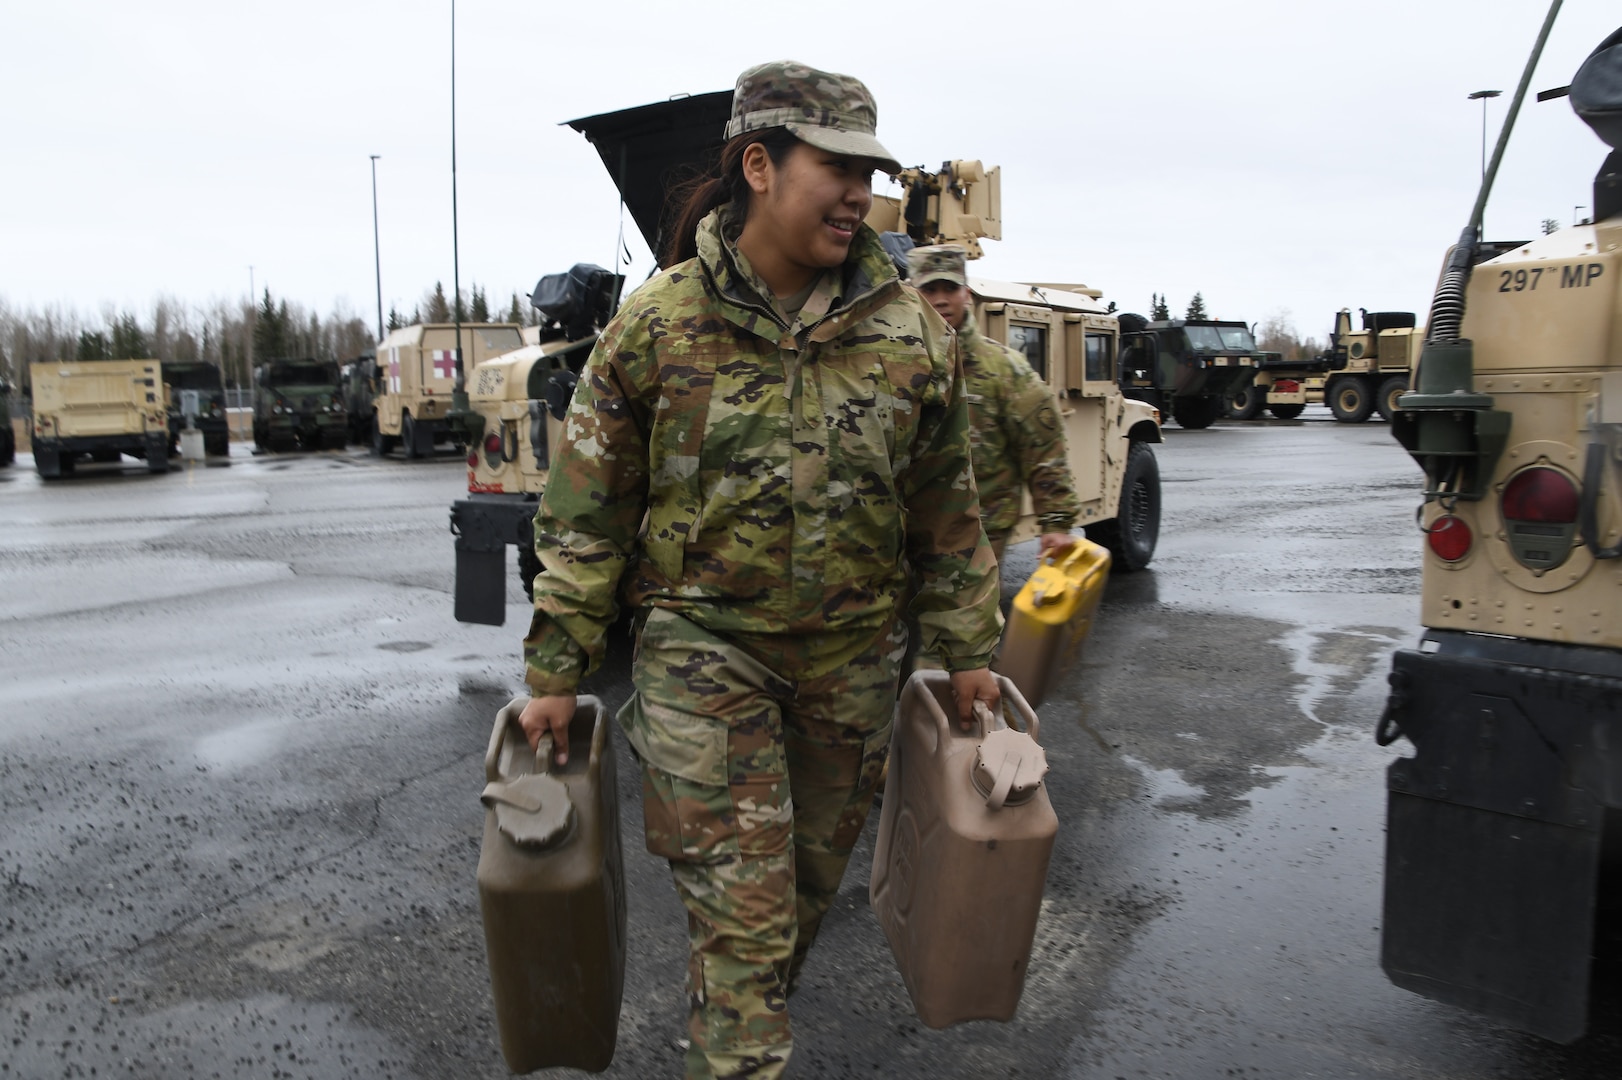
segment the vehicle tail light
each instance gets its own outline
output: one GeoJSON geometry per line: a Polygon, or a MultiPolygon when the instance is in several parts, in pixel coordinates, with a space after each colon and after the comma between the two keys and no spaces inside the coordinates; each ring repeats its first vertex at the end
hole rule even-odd
{"type": "Polygon", "coordinates": [[[486,436],[484,443],[484,448],[487,453],[497,455],[501,454],[502,448],[502,442],[499,435],[493,433],[486,436]]]}
{"type": "Polygon", "coordinates": [[[1577,486],[1569,476],[1555,468],[1537,465],[1522,470],[1509,479],[1500,498],[1500,508],[1506,527],[1506,538],[1517,561],[1528,568],[1541,571],[1558,567],[1569,557],[1575,535],[1580,501],[1577,486]]]}
{"type": "Polygon", "coordinates": [[[1426,531],[1427,544],[1436,556],[1448,562],[1455,562],[1463,558],[1469,551],[1473,541],[1472,531],[1464,520],[1454,515],[1448,514],[1436,519],[1426,531]]]}
{"type": "Polygon", "coordinates": [[[479,462],[478,453],[476,449],[468,451],[467,462],[470,468],[476,468],[479,462]]]}

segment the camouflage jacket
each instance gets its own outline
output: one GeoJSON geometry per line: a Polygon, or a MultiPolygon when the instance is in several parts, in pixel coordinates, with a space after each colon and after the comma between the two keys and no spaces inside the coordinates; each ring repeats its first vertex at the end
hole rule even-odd
{"type": "Polygon", "coordinates": [[[524,648],[529,685],[538,693],[566,693],[601,660],[620,585],[629,603],[674,610],[711,631],[736,637],[860,632],[866,642],[895,616],[912,564],[920,586],[912,601],[924,648],[939,652],[952,670],[984,667],[1001,629],[994,558],[979,521],[961,372],[951,331],[915,291],[902,285],[871,229],[862,226],[841,269],[826,272],[794,321],[787,319],[721,226],[724,208],[705,219],[698,233],[699,256],[656,276],[630,296],[595,346],[575,393],[534,524],[541,570],[534,587],[535,613],[524,648]]]}
{"type": "Polygon", "coordinates": [[[1081,509],[1068,466],[1064,432],[1052,391],[1021,354],[980,334],[971,311],[958,332],[970,410],[974,469],[985,531],[993,537],[1011,530],[1020,517],[1022,489],[1028,484],[1041,531],[1067,531],[1073,527],[1081,509]]]}

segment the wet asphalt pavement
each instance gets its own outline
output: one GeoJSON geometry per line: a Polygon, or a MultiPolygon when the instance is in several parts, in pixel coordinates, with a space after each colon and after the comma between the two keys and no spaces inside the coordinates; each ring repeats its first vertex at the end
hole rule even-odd
{"type": "MultiPolygon", "coordinates": [[[[459,460],[375,462],[360,451],[254,458],[239,444],[230,464],[148,476],[141,463],[81,467],[79,477],[43,486],[22,454],[0,484],[0,1077],[501,1077],[474,880],[482,822],[482,758],[494,711],[522,685],[517,646],[528,618],[514,581],[505,628],[464,626],[451,619],[452,549],[446,515],[465,478],[459,460]]],[[[867,901],[871,825],[794,1000],[797,1076],[951,1077],[1596,1078],[1622,1074],[1617,993],[1605,989],[1591,1035],[1557,1048],[1390,987],[1377,964],[1385,764],[1396,754],[1372,743],[1390,651],[1417,638],[1417,472],[1380,423],[1341,426],[1316,406],[1299,422],[1222,423],[1202,433],[1170,428],[1158,454],[1166,489],[1160,548],[1150,571],[1113,578],[1085,654],[1041,710],[1059,832],[1023,1004],[1015,1020],[930,1031],[918,1024],[867,901]]],[[[619,745],[630,901],[629,966],[614,1078],[679,1076],[685,923],[663,865],[641,851],[638,785],[622,740],[619,745]]],[[[627,693],[624,648],[590,686],[613,708],[627,693]]],[[[1014,585],[1034,566],[1030,543],[1010,553],[1014,585]]]]}

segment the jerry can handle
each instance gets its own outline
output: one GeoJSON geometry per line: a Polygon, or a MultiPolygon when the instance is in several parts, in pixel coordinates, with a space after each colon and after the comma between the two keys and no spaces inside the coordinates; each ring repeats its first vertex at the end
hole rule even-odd
{"type": "Polygon", "coordinates": [[[1019,769],[1019,760],[1012,758],[1005,758],[1002,762],[992,790],[987,796],[985,802],[988,809],[997,810],[1003,807],[1012,788],[1012,784],[1019,769]]]}
{"type": "MultiPolygon", "coordinates": [[[[945,672],[927,672],[908,680],[907,690],[919,697],[935,722],[938,738],[945,740],[951,737],[952,725],[934,693],[926,689],[926,679],[935,683],[947,677],[945,672]]],[[[1004,675],[994,675],[1002,698],[1002,710],[1006,713],[1011,708],[1025,723],[1025,732],[1039,742],[1040,720],[1016,685],[1004,675]]],[[[989,707],[977,701],[973,712],[980,723],[980,732],[982,739],[990,731],[1007,725],[1003,719],[993,715],[989,707]]]]}
{"type": "MultiPolygon", "coordinates": [[[[504,779],[501,770],[502,752],[510,735],[524,739],[519,717],[528,698],[516,698],[498,711],[485,757],[485,770],[487,783],[493,783],[504,779]]],[[[540,741],[535,757],[538,774],[549,771],[552,760],[552,735],[546,734],[540,741]]]]}

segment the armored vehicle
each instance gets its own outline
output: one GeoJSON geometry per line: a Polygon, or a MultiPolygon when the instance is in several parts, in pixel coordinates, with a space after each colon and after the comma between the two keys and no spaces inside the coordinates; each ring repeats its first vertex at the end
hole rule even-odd
{"type": "Polygon", "coordinates": [[[399,445],[408,459],[431,455],[436,445],[461,441],[462,435],[451,423],[452,395],[455,388],[457,348],[463,351],[465,381],[482,360],[511,351],[523,345],[521,326],[505,323],[461,323],[459,347],[456,323],[407,325],[390,332],[377,348],[375,359],[378,373],[370,426],[373,454],[383,457],[399,445]]]}
{"type": "Polygon", "coordinates": [[[378,370],[374,353],[363,353],[340,366],[340,378],[347,425],[347,435],[349,443],[364,444],[370,440],[373,403],[378,387],[378,370]]]}
{"type": "Polygon", "coordinates": [[[195,415],[191,418],[194,429],[203,432],[205,454],[212,456],[225,456],[229,454],[229,431],[225,397],[219,370],[215,365],[202,362],[167,362],[162,365],[163,378],[167,389],[166,399],[169,430],[169,454],[173,456],[179,454],[179,435],[188,426],[185,411],[187,390],[195,394],[195,415]]]}
{"type": "MultiPolygon", "coordinates": [[[[1058,396],[1087,535],[1111,548],[1117,568],[1132,570],[1148,565],[1157,544],[1160,510],[1160,476],[1150,443],[1160,442],[1159,415],[1150,405],[1123,397],[1116,378],[1121,336],[1118,321],[1086,286],[1018,283],[971,278],[976,318],[988,336],[1020,348],[1058,396]]],[[[470,406],[485,419],[480,441],[469,454],[470,495],[452,508],[452,532],[457,534],[456,618],[499,625],[505,614],[505,544],[517,544],[525,589],[535,572],[531,518],[546,481],[543,450],[554,444],[578,371],[589,353],[598,308],[581,303],[574,331],[560,325],[555,341],[497,360],[468,380],[470,406]],[[512,484],[521,484],[524,503],[520,511],[498,510],[495,497],[512,495],[512,484]]],[[[665,201],[671,186],[714,160],[730,112],[731,92],[717,92],[571,121],[596,147],[651,249],[660,253],[676,210],[665,201]]],[[[940,170],[910,169],[900,174],[901,198],[876,198],[867,223],[882,232],[893,255],[913,243],[959,242],[977,257],[980,239],[1000,239],[1000,172],[971,161],[947,161],[940,170]]],[[[1038,529],[1027,498],[1025,513],[1010,539],[1012,543],[1034,537],[1038,529]]],[[[596,296],[587,276],[578,289],[582,297],[596,296]]],[[[602,308],[600,326],[612,311],[602,308]]]]}
{"type": "Polygon", "coordinates": [[[114,462],[124,454],[145,459],[151,472],[168,471],[169,435],[160,362],[152,359],[33,363],[30,367],[33,409],[31,442],[38,475],[49,480],[72,474],[78,457],[85,455],[98,462],[114,462]]]}
{"type": "Polygon", "coordinates": [[[1418,645],[1395,653],[1378,741],[1408,740],[1413,752],[1390,766],[1381,963],[1395,984],[1555,1041],[1575,1040],[1587,1028],[1591,959],[1616,950],[1622,889],[1622,433],[1622,150],[1622,37],[1619,30],[1585,61],[1568,90],[1572,105],[1612,149],[1593,184],[1593,222],[1505,248],[1479,241],[1482,211],[1538,54],[1528,61],[1467,227],[1448,255],[1430,313],[1415,389],[1401,396],[1392,432],[1424,471],[1421,631],[1418,645]]]}
{"type": "Polygon", "coordinates": [[[1227,400],[1254,377],[1259,361],[1277,355],[1260,352],[1246,323],[1215,320],[1170,320],[1148,321],[1133,313],[1120,316],[1121,342],[1120,387],[1127,396],[1150,404],[1164,415],[1168,413],[1185,429],[1207,428],[1223,413],[1227,400]]]}
{"type": "Polygon", "coordinates": [[[307,450],[342,448],[345,444],[347,423],[336,362],[312,359],[278,359],[256,366],[254,376],[254,439],[258,450],[285,451],[297,447],[307,450]]]}
{"type": "Polygon", "coordinates": [[[8,466],[14,462],[16,447],[16,435],[11,412],[11,398],[12,388],[10,382],[0,376],[0,466],[8,466]]]}

